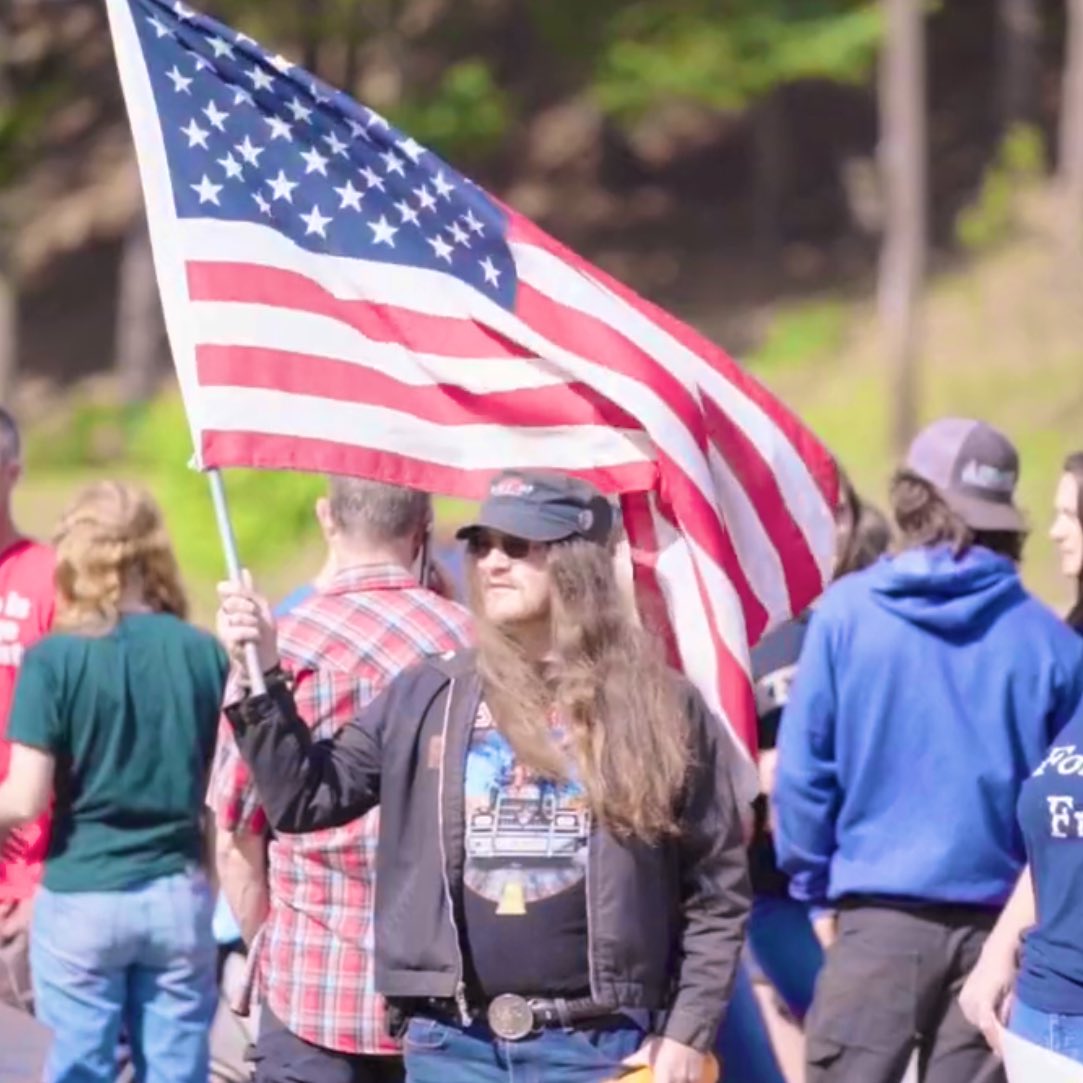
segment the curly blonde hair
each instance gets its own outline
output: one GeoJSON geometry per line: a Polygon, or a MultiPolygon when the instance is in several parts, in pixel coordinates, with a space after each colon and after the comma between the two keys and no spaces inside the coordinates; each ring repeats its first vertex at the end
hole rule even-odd
{"type": "Polygon", "coordinates": [[[54,538],[56,550],[57,627],[63,630],[101,630],[113,627],[119,618],[121,598],[127,586],[137,585],[148,608],[186,618],[189,608],[174,553],[157,504],[148,492],[139,487],[113,480],[89,485],[76,496],[63,515],[54,538]]]}
{"type": "Polygon", "coordinates": [[[572,772],[585,791],[594,815],[617,836],[652,843],[680,832],[678,809],[689,771],[693,765],[688,714],[674,674],[667,667],[658,640],[630,617],[628,600],[622,596],[611,553],[603,547],[579,540],[550,546],[547,556],[552,585],[551,612],[552,664],[542,669],[529,659],[508,632],[484,618],[475,561],[469,559],[467,569],[485,699],[497,725],[524,764],[547,777],[562,778],[572,772]],[[555,743],[550,719],[554,714],[565,725],[565,747],[555,743]]]}

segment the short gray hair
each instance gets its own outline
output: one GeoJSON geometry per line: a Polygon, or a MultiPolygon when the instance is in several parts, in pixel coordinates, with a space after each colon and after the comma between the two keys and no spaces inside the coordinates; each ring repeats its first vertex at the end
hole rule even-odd
{"type": "Polygon", "coordinates": [[[21,439],[18,425],[11,413],[0,406],[0,461],[9,462],[19,462],[21,457],[21,439]]]}
{"type": "Polygon", "coordinates": [[[335,526],[348,536],[363,538],[371,543],[384,544],[405,539],[427,526],[431,513],[431,499],[429,494],[405,487],[357,478],[332,475],[329,480],[330,513],[335,526]]]}

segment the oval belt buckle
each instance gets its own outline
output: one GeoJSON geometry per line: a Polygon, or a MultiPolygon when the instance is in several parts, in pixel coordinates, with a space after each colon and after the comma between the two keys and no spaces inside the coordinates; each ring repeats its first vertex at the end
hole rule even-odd
{"type": "Polygon", "coordinates": [[[494,999],[490,1004],[487,1011],[487,1021],[493,1033],[503,1040],[519,1041],[533,1033],[535,1023],[534,1012],[528,1001],[521,996],[510,994],[502,994],[494,999]]]}

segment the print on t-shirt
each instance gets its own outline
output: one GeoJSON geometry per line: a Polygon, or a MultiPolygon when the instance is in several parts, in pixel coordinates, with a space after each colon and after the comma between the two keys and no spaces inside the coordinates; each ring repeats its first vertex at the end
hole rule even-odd
{"type": "Polygon", "coordinates": [[[510,743],[495,727],[489,710],[483,703],[476,720],[468,756],[465,787],[466,823],[466,854],[465,883],[470,890],[496,904],[497,915],[524,915],[531,904],[551,898],[583,882],[586,872],[586,859],[590,828],[590,813],[583,789],[574,781],[556,781],[539,776],[518,762],[510,743]]]}

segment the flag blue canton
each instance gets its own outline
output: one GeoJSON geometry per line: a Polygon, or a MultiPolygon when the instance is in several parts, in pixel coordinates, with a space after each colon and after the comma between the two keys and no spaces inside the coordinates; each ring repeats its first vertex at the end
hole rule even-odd
{"type": "Polygon", "coordinates": [[[172,0],[130,0],[158,109],[178,216],[256,223],[273,228],[303,248],[318,253],[436,270],[451,274],[509,308],[515,303],[516,267],[506,241],[508,221],[503,211],[477,186],[378,115],[240,33],[172,0]]]}

